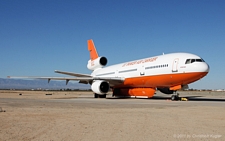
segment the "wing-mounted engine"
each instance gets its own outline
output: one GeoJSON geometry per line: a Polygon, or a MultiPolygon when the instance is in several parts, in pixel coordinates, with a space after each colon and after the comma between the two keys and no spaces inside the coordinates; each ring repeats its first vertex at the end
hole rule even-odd
{"type": "Polygon", "coordinates": [[[94,70],[98,68],[101,68],[107,65],[107,58],[105,57],[99,57],[94,60],[91,60],[91,58],[88,62],[87,67],[89,70],[94,70]]]}
{"type": "Polygon", "coordinates": [[[91,86],[92,91],[97,94],[104,94],[108,93],[108,92],[110,88],[109,83],[105,81],[99,80],[97,80],[93,82],[91,86]]]}

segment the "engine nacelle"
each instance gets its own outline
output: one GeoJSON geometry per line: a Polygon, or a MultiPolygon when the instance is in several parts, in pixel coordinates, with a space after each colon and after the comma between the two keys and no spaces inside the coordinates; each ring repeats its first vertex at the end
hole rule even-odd
{"type": "Polygon", "coordinates": [[[89,60],[87,66],[88,69],[90,70],[94,70],[98,68],[101,68],[107,64],[107,58],[105,57],[98,57],[97,59],[93,60],[89,60]]]}
{"type": "Polygon", "coordinates": [[[109,91],[110,87],[108,82],[99,80],[97,80],[93,82],[91,86],[92,91],[97,94],[105,94],[109,91]]]}

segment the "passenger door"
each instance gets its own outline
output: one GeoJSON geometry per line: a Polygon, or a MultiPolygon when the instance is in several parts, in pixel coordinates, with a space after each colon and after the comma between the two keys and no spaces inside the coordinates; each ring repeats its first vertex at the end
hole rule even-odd
{"type": "Polygon", "coordinates": [[[173,60],[172,68],[172,72],[178,72],[178,70],[179,58],[177,58],[173,60]]]}

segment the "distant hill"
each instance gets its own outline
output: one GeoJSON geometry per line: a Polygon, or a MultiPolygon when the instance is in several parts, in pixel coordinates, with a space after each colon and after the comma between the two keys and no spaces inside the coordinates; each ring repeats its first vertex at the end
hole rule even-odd
{"type": "Polygon", "coordinates": [[[0,89],[51,89],[55,90],[62,89],[90,89],[90,85],[81,84],[77,82],[69,82],[66,86],[66,81],[50,81],[50,83],[49,84],[47,80],[31,80],[13,79],[6,79],[0,78],[0,89]]]}

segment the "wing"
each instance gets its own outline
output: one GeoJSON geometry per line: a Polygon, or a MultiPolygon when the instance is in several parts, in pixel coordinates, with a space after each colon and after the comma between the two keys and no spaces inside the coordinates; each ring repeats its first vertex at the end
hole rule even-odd
{"type": "MultiPolygon", "coordinates": [[[[80,81],[79,82],[79,83],[83,83],[86,84],[90,83],[91,84],[93,80],[104,80],[109,82],[110,86],[118,85],[123,83],[124,79],[125,78],[115,77],[117,78],[113,77],[92,77],[92,76],[87,74],[83,74],[71,72],[67,72],[63,71],[55,70],[55,73],[58,73],[72,76],[76,76],[75,78],[80,81]],[[79,79],[80,77],[82,79],[79,79]]],[[[73,78],[71,79],[67,78],[66,80],[68,81],[72,80],[76,80],[73,78]]],[[[54,79],[57,80],[62,80],[62,78],[58,78],[60,79],[54,79]]]]}
{"type": "Polygon", "coordinates": [[[119,77],[93,77],[93,80],[102,80],[107,81],[110,85],[112,87],[116,85],[118,85],[123,84],[123,83],[125,80],[125,78],[119,77]]]}
{"type": "MultiPolygon", "coordinates": [[[[94,77],[90,76],[86,77],[38,77],[28,76],[22,77],[8,76],[8,78],[25,79],[43,79],[48,80],[48,84],[50,81],[51,80],[66,80],[66,84],[68,84],[68,82],[72,80],[73,81],[79,81],[79,83],[90,84],[93,82],[91,81],[98,80],[103,80],[109,82],[110,86],[112,86],[119,85],[123,83],[125,79],[120,77],[94,77]]],[[[73,74],[75,74],[74,72],[73,74]]]]}
{"type": "Polygon", "coordinates": [[[91,75],[85,74],[75,73],[71,72],[67,72],[63,71],[55,70],[55,73],[58,73],[72,76],[81,77],[91,77],[91,75]]]}
{"type": "Polygon", "coordinates": [[[87,84],[93,80],[93,78],[91,77],[39,77],[27,76],[23,77],[22,75],[22,77],[8,76],[7,76],[8,78],[23,79],[43,79],[48,80],[48,84],[50,81],[51,80],[66,80],[66,83],[67,85],[70,80],[75,81],[79,81],[79,83],[82,83],[87,84]]]}

